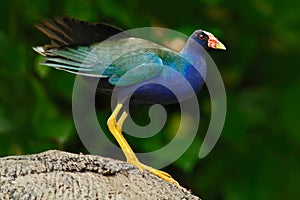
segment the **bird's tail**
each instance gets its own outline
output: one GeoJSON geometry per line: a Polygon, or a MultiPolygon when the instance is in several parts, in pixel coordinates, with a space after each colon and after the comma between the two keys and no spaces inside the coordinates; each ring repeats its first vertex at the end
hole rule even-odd
{"type": "MultiPolygon", "coordinates": [[[[95,52],[91,50],[91,45],[103,41],[116,34],[123,32],[121,29],[104,23],[90,23],[75,19],[71,17],[66,16],[64,17],[59,17],[52,20],[44,20],[41,24],[36,24],[36,28],[50,38],[52,44],[41,47],[34,47],[33,49],[38,53],[45,57],[45,61],[40,64],[52,67],[62,70],[77,74],[98,77],[105,77],[105,70],[103,65],[101,65],[100,60],[95,52]]],[[[121,35],[126,37],[126,32],[121,35]]]]}
{"type": "Polygon", "coordinates": [[[45,57],[44,62],[40,63],[42,65],[56,68],[57,69],[66,71],[71,73],[88,76],[95,77],[106,77],[105,72],[106,69],[103,67],[102,63],[100,63],[98,58],[96,54],[92,53],[89,47],[84,47],[80,46],[75,48],[70,47],[60,48],[50,48],[37,46],[39,47],[32,47],[36,52],[45,57]]]}

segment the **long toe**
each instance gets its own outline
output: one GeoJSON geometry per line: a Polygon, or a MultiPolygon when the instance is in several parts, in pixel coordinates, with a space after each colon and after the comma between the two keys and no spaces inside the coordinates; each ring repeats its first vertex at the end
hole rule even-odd
{"type": "Polygon", "coordinates": [[[153,174],[169,182],[178,186],[180,186],[178,182],[174,179],[173,180],[172,176],[165,172],[151,167],[143,164],[140,165],[143,165],[143,168],[153,174]]]}
{"type": "Polygon", "coordinates": [[[138,161],[139,160],[129,160],[131,161],[127,161],[131,164],[135,166],[139,169],[140,172],[143,172],[143,170],[146,170],[155,175],[167,181],[180,187],[179,183],[175,180],[172,177],[172,176],[165,172],[151,167],[143,164],[138,161]]]}

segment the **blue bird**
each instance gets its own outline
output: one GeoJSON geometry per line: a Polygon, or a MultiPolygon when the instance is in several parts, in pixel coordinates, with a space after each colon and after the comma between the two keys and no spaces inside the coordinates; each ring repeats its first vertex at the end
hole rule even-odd
{"type": "Polygon", "coordinates": [[[117,102],[113,111],[107,122],[110,131],[120,146],[125,155],[127,162],[135,166],[142,172],[143,168],[169,182],[179,185],[170,175],[165,172],[158,170],[140,163],[138,159],[122,134],[122,126],[128,115],[128,111],[124,109],[124,103],[130,100],[132,104],[154,104],[158,103],[163,105],[172,104],[190,98],[192,94],[186,87],[186,83],[182,80],[188,81],[194,92],[198,92],[203,86],[206,74],[206,65],[204,55],[205,50],[214,49],[226,49],[224,45],[212,34],[203,30],[196,30],[189,38],[180,52],[176,52],[153,42],[139,38],[133,37],[120,29],[111,25],[103,23],[91,23],[82,21],[69,17],[60,17],[53,20],[46,20],[35,26],[50,39],[52,44],[39,47],[32,48],[40,54],[45,57],[45,61],[40,64],[84,76],[101,78],[98,85],[100,92],[110,93],[115,89],[117,92],[117,102]],[[166,87],[163,85],[168,85],[173,88],[176,88],[176,95],[166,87]],[[132,96],[128,96],[128,91],[134,91],[132,96]],[[117,34],[121,34],[116,37],[111,37],[117,34]],[[204,48],[198,48],[199,45],[204,48]],[[178,96],[181,97],[179,101],[178,96]]]}

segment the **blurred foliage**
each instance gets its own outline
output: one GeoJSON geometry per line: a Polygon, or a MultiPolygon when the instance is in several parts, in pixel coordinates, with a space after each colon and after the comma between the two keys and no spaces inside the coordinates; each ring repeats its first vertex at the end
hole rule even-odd
{"type": "MultiPolygon", "coordinates": [[[[221,72],[226,86],[228,103],[227,119],[221,138],[211,153],[203,159],[198,160],[198,153],[209,119],[210,108],[208,92],[204,88],[199,96],[202,110],[200,129],[197,138],[185,154],[167,169],[181,184],[190,188],[204,199],[244,200],[251,199],[299,199],[300,163],[300,127],[299,123],[300,81],[300,71],[298,59],[300,55],[300,28],[299,1],[255,0],[249,1],[227,0],[145,1],[129,0],[125,2],[116,0],[59,1],[55,0],[31,1],[13,0],[2,0],[0,4],[0,145],[0,155],[25,154],[51,149],[59,149],[74,152],[86,152],[77,135],[72,116],[71,104],[72,90],[74,79],[73,75],[39,66],[41,57],[34,53],[30,47],[49,42],[46,37],[34,28],[34,24],[45,18],[68,15],[88,21],[103,21],[126,29],[147,26],[161,26],[177,30],[189,35],[195,29],[202,28],[212,32],[226,44],[228,51],[211,53],[221,72]]],[[[170,124],[162,134],[148,140],[128,138],[134,149],[141,151],[158,148],[169,138],[168,133],[172,130],[172,122],[176,123],[177,114],[171,107],[170,124]]],[[[109,100],[105,99],[98,107],[99,113],[103,112],[106,117],[109,111],[109,100]]],[[[138,111],[136,116],[143,116],[146,114],[138,111]]],[[[106,119],[99,119],[104,125],[106,119]]]]}

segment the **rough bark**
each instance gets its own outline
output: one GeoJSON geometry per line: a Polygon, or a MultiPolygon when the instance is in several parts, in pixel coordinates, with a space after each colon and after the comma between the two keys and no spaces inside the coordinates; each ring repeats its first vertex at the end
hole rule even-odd
{"type": "Polygon", "coordinates": [[[133,166],[125,162],[120,161],[93,155],[74,154],[55,150],[52,150],[38,154],[19,156],[12,156],[0,158],[0,200],[13,199],[86,199],[152,199],[201,199],[193,195],[186,189],[173,185],[145,171],[141,173],[133,166]]]}

